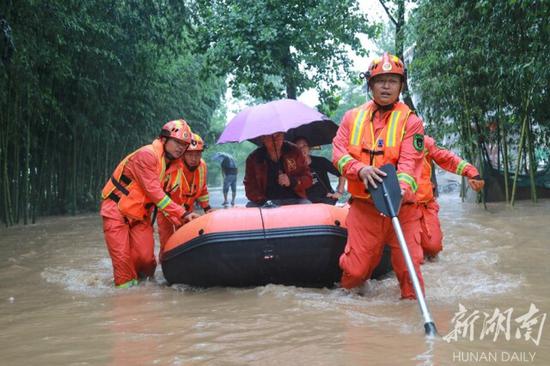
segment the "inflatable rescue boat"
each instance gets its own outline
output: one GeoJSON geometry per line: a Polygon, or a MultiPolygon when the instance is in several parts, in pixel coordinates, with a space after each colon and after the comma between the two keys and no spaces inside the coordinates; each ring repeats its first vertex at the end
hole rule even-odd
{"type": "MultiPolygon", "coordinates": [[[[348,209],[324,204],[310,204],[308,205],[291,205],[272,208],[233,208],[213,211],[196,219],[180,228],[168,241],[161,256],[161,263],[164,276],[169,284],[178,283],[201,287],[223,286],[238,287],[258,286],[270,284],[292,285],[302,287],[332,287],[340,280],[341,274],[338,262],[346,244],[347,232],[345,224],[348,209]]],[[[381,262],[372,275],[375,278],[391,271],[389,250],[385,250],[381,262]]]]}

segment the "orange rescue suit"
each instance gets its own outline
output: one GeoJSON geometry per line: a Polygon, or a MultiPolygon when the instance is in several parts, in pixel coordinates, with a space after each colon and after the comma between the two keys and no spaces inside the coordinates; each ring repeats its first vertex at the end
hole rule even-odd
{"type": "Polygon", "coordinates": [[[415,294],[400,247],[392,226],[390,218],[383,216],[377,211],[362,182],[359,178],[359,173],[362,168],[370,165],[378,167],[388,163],[396,166],[401,187],[404,192],[403,204],[399,214],[399,218],[418,278],[423,288],[423,279],[420,269],[422,254],[419,231],[420,223],[420,211],[415,203],[415,195],[422,170],[423,146],[423,131],[422,122],[404,103],[396,102],[391,109],[380,108],[372,101],[345,113],[333,143],[333,163],[348,180],[348,190],[352,196],[351,207],[347,218],[348,238],[344,252],[340,258],[340,266],[343,270],[341,285],[346,288],[356,287],[368,278],[380,260],[384,246],[387,242],[392,248],[392,264],[400,285],[402,298],[415,298],[415,294]]]}
{"type": "Polygon", "coordinates": [[[480,175],[475,167],[462,159],[451,151],[438,147],[432,137],[426,135],[424,138],[424,153],[422,177],[418,185],[417,196],[417,200],[422,213],[422,217],[421,221],[422,225],[421,245],[425,255],[434,256],[438,254],[442,249],[442,242],[443,236],[438,215],[439,211],[439,206],[434,196],[433,192],[434,188],[431,180],[433,163],[435,163],[445,170],[452,173],[472,178],[480,175]]]}
{"type": "MultiPolygon", "coordinates": [[[[176,203],[183,206],[187,212],[192,212],[196,201],[206,212],[210,209],[208,188],[207,185],[207,178],[208,172],[206,163],[202,158],[198,167],[192,171],[188,168],[186,164],[182,164],[181,168],[171,174],[167,174],[165,181],[164,188],[167,193],[172,199],[176,203]]],[[[175,225],[163,215],[159,215],[157,222],[159,234],[161,253],[162,254],[164,246],[170,237],[181,225],[175,225]]]]}
{"type": "Polygon", "coordinates": [[[177,169],[182,164],[180,160],[174,160],[167,167],[164,155],[164,144],[157,138],[153,143],[137,150],[122,160],[117,167],[103,189],[100,213],[103,219],[103,227],[106,243],[112,260],[115,285],[120,286],[137,280],[139,276],[153,276],[156,266],[154,254],[154,245],[153,230],[150,220],[150,214],[154,205],[174,221],[178,222],[185,212],[182,207],[172,201],[166,194],[161,185],[165,175],[177,169]]]}

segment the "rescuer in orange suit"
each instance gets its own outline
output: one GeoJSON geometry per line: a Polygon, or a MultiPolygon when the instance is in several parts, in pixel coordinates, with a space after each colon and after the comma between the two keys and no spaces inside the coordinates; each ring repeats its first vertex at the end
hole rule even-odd
{"type": "Polygon", "coordinates": [[[103,219],[103,229],[108,250],[112,260],[115,286],[125,288],[138,284],[138,278],[153,276],[156,266],[154,254],[154,241],[151,214],[154,206],[175,224],[180,224],[189,219],[184,209],[172,200],[164,191],[161,182],[165,181],[165,176],[182,167],[181,157],[191,142],[191,130],[185,121],[180,119],[166,123],[161,130],[160,136],[149,145],[144,146],[127,156],[120,162],[103,189],[100,213],[103,219]]]}
{"type": "Polygon", "coordinates": [[[424,132],[422,121],[413,113],[407,105],[399,101],[406,75],[403,62],[399,58],[385,52],[381,57],[374,60],[362,76],[366,78],[373,100],[346,112],[333,142],[333,162],[343,176],[348,179],[348,190],[352,197],[349,213],[347,219],[348,237],[345,249],[339,261],[342,270],[341,287],[352,288],[360,285],[369,277],[381,258],[384,246],[387,242],[392,248],[392,264],[400,285],[402,298],[412,299],[416,298],[404,258],[392,226],[391,219],[380,214],[375,207],[371,197],[366,190],[367,185],[377,186],[385,174],[378,168],[386,164],[393,164],[396,168],[403,196],[399,217],[404,235],[420,284],[424,288],[420,266],[423,256],[420,244],[420,222],[421,212],[417,204],[415,195],[422,171],[424,132]]]}
{"type": "MultiPolygon", "coordinates": [[[[209,202],[209,195],[207,185],[207,166],[202,157],[205,145],[201,137],[197,134],[193,133],[191,143],[183,156],[183,164],[181,168],[166,176],[165,190],[174,202],[184,207],[193,220],[200,215],[194,212],[195,201],[201,206],[205,213],[208,213],[211,209],[209,202]]],[[[159,233],[161,256],[163,251],[164,246],[170,237],[181,225],[174,225],[168,218],[163,215],[159,215],[157,224],[159,233]]]]}
{"type": "Polygon", "coordinates": [[[477,169],[469,163],[463,160],[451,151],[438,147],[432,137],[424,135],[424,146],[425,150],[423,164],[423,170],[421,179],[418,184],[417,197],[418,204],[422,212],[421,225],[422,223],[421,244],[425,256],[432,258],[436,256],[442,249],[442,241],[443,237],[438,216],[439,210],[439,205],[436,200],[433,193],[433,185],[431,180],[433,161],[443,169],[449,172],[467,177],[469,186],[478,193],[484,186],[484,180],[482,180],[477,169]]]}

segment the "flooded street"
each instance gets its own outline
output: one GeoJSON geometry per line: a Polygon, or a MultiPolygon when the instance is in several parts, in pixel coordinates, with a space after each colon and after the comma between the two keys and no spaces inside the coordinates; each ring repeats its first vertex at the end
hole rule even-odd
{"type": "MultiPolygon", "coordinates": [[[[463,364],[550,365],[550,319],[543,319],[542,314],[550,312],[550,200],[544,200],[535,205],[527,201],[518,202],[516,208],[507,208],[503,203],[490,203],[486,212],[481,205],[461,202],[456,193],[440,196],[442,226],[445,234],[444,250],[437,261],[423,265],[428,304],[442,338],[427,340],[423,334],[423,322],[416,302],[399,300],[399,288],[394,277],[367,283],[361,294],[340,289],[310,289],[270,285],[247,289],[223,288],[195,289],[184,286],[167,286],[158,267],[155,281],[144,283],[136,288],[114,290],[111,265],[103,239],[100,217],[96,214],[44,218],[34,225],[0,229],[0,350],[3,365],[368,365],[456,365],[463,364]],[[470,324],[452,339],[450,335],[461,320],[470,324]],[[531,303],[540,311],[521,322],[516,319],[529,313],[531,303]],[[466,312],[462,318],[454,319],[460,303],[466,312]]],[[[220,205],[221,197],[213,198],[213,206],[220,205]]]]}

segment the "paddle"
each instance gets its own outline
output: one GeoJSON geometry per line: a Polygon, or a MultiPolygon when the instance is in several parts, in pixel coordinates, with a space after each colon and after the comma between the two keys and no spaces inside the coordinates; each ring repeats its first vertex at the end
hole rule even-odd
{"type": "Polygon", "coordinates": [[[378,211],[391,218],[393,226],[401,248],[414,289],[424,320],[424,326],[426,335],[431,336],[437,335],[436,327],[428,308],[406,243],[398,217],[401,201],[401,190],[394,165],[388,164],[379,168],[388,175],[383,177],[383,182],[377,184],[377,188],[367,187],[378,211]]]}

